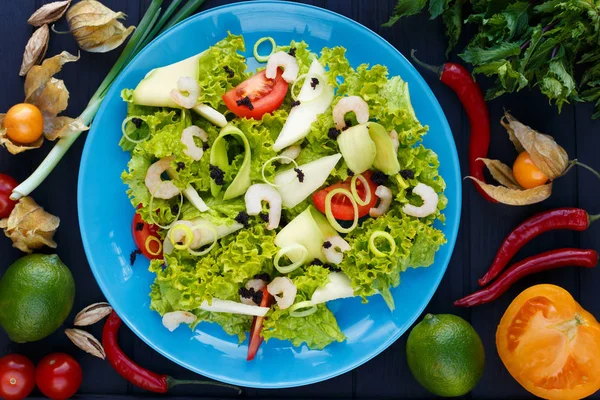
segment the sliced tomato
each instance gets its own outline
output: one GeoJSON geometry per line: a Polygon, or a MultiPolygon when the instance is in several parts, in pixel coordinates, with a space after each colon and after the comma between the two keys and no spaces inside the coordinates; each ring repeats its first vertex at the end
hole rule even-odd
{"type": "Polygon", "coordinates": [[[282,70],[278,69],[277,74],[275,79],[267,79],[265,70],[249,78],[223,95],[223,99],[227,107],[238,117],[245,118],[261,119],[265,113],[270,113],[276,110],[280,107],[284,100],[288,90],[288,84],[282,77],[282,70]],[[247,96],[248,100],[243,101],[247,96]]]}
{"type": "Polygon", "coordinates": [[[134,215],[132,223],[132,233],[136,246],[142,253],[146,257],[151,260],[154,259],[163,259],[162,250],[162,240],[158,233],[159,228],[155,225],[149,224],[142,220],[141,216],[136,212],[134,215]],[[155,239],[147,239],[152,236],[155,239]]]}
{"type": "MultiPolygon", "coordinates": [[[[254,317],[250,333],[250,337],[249,341],[248,350],[247,361],[250,361],[254,359],[258,351],[258,350],[264,339],[261,335],[261,333],[264,321],[264,317],[254,317]]],[[[263,295],[262,300],[260,304],[261,307],[268,307],[273,303],[273,298],[268,292],[266,287],[262,289],[263,295]]]]}
{"type": "MultiPolygon", "coordinates": [[[[350,221],[354,219],[354,210],[352,204],[347,196],[339,194],[333,197],[331,203],[331,209],[334,219],[350,221]]],[[[320,212],[325,213],[325,199],[328,193],[333,190],[338,188],[342,188],[350,191],[351,185],[351,178],[348,178],[346,181],[335,184],[314,193],[313,196],[313,202],[315,206],[320,212]]],[[[367,171],[361,174],[368,180],[371,193],[371,201],[367,204],[362,206],[358,204],[358,218],[366,216],[371,208],[376,206],[378,198],[375,194],[378,185],[371,181],[372,171],[367,171]]],[[[356,186],[357,192],[363,200],[366,196],[366,189],[360,180],[356,180],[356,186]]]]}

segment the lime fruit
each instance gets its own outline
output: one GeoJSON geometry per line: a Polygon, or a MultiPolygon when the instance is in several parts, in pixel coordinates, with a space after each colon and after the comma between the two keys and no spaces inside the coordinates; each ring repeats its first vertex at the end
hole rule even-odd
{"type": "Polygon", "coordinates": [[[61,261],[57,255],[34,254],[23,257],[12,264],[0,280],[0,325],[8,334],[10,339],[15,342],[22,343],[35,341],[45,338],[59,328],[68,316],[72,308],[75,294],[75,285],[71,272],[61,261]]]}
{"type": "Polygon", "coordinates": [[[447,314],[435,315],[427,314],[423,320],[413,328],[408,338],[406,350],[408,364],[413,375],[420,384],[432,393],[445,397],[452,397],[461,396],[471,391],[480,379],[483,373],[485,358],[483,345],[477,333],[468,322],[457,316],[447,314]]]}

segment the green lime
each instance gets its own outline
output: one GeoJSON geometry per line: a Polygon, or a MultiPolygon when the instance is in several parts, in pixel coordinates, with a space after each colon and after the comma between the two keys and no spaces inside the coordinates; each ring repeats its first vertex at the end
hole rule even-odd
{"type": "Polygon", "coordinates": [[[59,328],[68,316],[72,308],[75,294],[75,285],[71,272],[61,261],[57,255],[34,254],[23,257],[12,264],[0,280],[0,325],[8,334],[12,341],[22,343],[35,341],[45,338],[59,328]]]}
{"type": "Polygon", "coordinates": [[[485,358],[483,345],[477,333],[469,323],[460,317],[447,314],[435,315],[427,314],[423,320],[413,328],[408,338],[406,350],[408,364],[413,375],[420,384],[432,393],[445,397],[452,397],[461,396],[471,391],[480,379],[483,373],[485,358]]]}

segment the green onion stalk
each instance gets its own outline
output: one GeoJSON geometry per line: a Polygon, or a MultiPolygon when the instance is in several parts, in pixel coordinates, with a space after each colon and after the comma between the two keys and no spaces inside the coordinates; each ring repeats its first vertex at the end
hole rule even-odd
{"type": "MultiPolygon", "coordinates": [[[[87,126],[91,123],[112,84],[121,72],[137,54],[157,36],[196,12],[205,0],[187,0],[183,6],[176,12],[183,0],[173,0],[161,15],[163,0],[153,0],[132,36],[125,47],[122,53],[94,94],[85,109],[78,118],[87,126]]],[[[10,199],[16,200],[28,195],[40,185],[53,170],[83,131],[79,131],[59,140],[50,152],[34,172],[27,179],[14,189],[10,199]]]]}

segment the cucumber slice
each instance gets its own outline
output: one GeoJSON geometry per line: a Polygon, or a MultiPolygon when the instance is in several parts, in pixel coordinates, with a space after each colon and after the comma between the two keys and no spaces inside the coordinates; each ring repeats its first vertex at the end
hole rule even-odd
{"type": "Polygon", "coordinates": [[[333,272],[328,275],[329,281],[325,286],[316,290],[313,294],[311,300],[312,304],[318,304],[342,298],[354,297],[354,291],[351,285],[350,279],[343,272],[333,272]]]}
{"type": "MultiPolygon", "coordinates": [[[[273,147],[275,151],[279,151],[303,139],[310,131],[310,127],[317,117],[328,109],[334,97],[334,88],[325,82],[318,83],[326,85],[319,97],[311,101],[302,103],[297,106],[292,108],[283,128],[275,142],[273,147]]],[[[313,90],[310,85],[312,81],[308,78],[315,75],[326,76],[325,70],[316,59],[312,63],[307,75],[307,79],[305,80],[301,89],[300,96],[307,96],[309,92],[313,90]]]]}
{"type": "MultiPolygon", "coordinates": [[[[230,166],[227,151],[227,144],[224,138],[228,136],[234,136],[239,138],[243,142],[244,148],[244,160],[236,176],[226,190],[223,196],[223,200],[228,200],[244,194],[251,184],[250,174],[251,172],[251,150],[249,142],[243,132],[236,127],[227,124],[221,131],[219,135],[215,140],[211,148],[210,159],[210,163],[220,168],[224,172],[228,170],[230,166]]],[[[222,186],[218,185],[211,178],[211,193],[214,198],[221,192],[222,186]]]]}
{"type": "Polygon", "coordinates": [[[226,118],[223,114],[209,106],[205,104],[199,104],[191,109],[196,113],[206,119],[213,124],[221,128],[225,127],[228,122],[226,118]]]}
{"type": "Polygon", "coordinates": [[[359,174],[371,168],[375,160],[377,150],[375,144],[371,138],[367,124],[361,124],[349,128],[341,133],[337,139],[339,148],[348,168],[352,170],[355,174],[359,174]]]}
{"type": "MultiPolygon", "coordinates": [[[[311,261],[315,259],[325,260],[322,251],[325,235],[329,236],[329,232],[335,232],[326,220],[319,219],[320,213],[312,206],[310,206],[295,218],[278,233],[274,241],[277,246],[281,248],[295,244],[299,244],[305,247],[308,252],[307,261],[311,261]]],[[[302,252],[298,250],[292,250],[285,255],[293,262],[300,260],[302,256],[302,252]]]]}
{"type": "Polygon", "coordinates": [[[304,176],[303,182],[299,182],[296,171],[293,168],[276,174],[274,178],[274,182],[277,186],[276,188],[279,192],[282,198],[283,206],[287,208],[293,208],[304,200],[325,183],[328,177],[341,157],[340,153],[330,156],[326,156],[298,167],[303,172],[304,176]]]}
{"type": "Polygon", "coordinates": [[[368,123],[368,128],[370,136],[376,147],[376,156],[373,165],[375,168],[387,175],[396,175],[400,170],[400,166],[397,155],[394,149],[393,143],[386,129],[381,125],[377,123],[368,123]]]}
{"type": "Polygon", "coordinates": [[[171,90],[177,87],[177,82],[179,78],[187,76],[196,79],[198,78],[199,58],[205,53],[204,52],[170,65],[151,70],[137,86],[134,91],[132,99],[135,104],[147,106],[163,107],[180,108],[171,98],[170,95],[171,90]]]}

